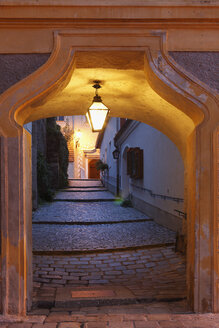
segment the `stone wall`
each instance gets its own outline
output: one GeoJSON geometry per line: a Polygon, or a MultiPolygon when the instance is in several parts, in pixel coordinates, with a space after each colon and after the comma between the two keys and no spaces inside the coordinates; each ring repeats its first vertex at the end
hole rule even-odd
{"type": "MultiPolygon", "coordinates": [[[[0,94],[14,84],[18,82],[23,79],[36,70],[46,62],[51,54],[0,54],[0,76],[4,78],[0,78],[0,94]]],[[[191,73],[195,76],[200,80],[216,90],[219,91],[219,80],[217,74],[217,70],[219,62],[219,52],[169,52],[173,59],[187,71],[191,73]]]]}
{"type": "Polygon", "coordinates": [[[13,85],[26,77],[32,73],[45,63],[49,59],[50,54],[0,54],[0,77],[1,75],[0,84],[0,94],[13,85]]]}
{"type": "MultiPolygon", "coordinates": [[[[0,94],[16,83],[25,78],[29,75],[35,71],[47,61],[50,55],[51,54],[0,54],[0,76],[5,78],[0,79],[0,94]]],[[[45,119],[33,122],[32,129],[32,194],[33,208],[35,209],[38,203],[37,188],[37,151],[39,151],[46,155],[46,120],[45,119]]]]}
{"type": "Polygon", "coordinates": [[[219,92],[219,80],[218,76],[219,58],[219,52],[169,52],[169,53],[177,63],[190,73],[213,89],[219,92]]]}

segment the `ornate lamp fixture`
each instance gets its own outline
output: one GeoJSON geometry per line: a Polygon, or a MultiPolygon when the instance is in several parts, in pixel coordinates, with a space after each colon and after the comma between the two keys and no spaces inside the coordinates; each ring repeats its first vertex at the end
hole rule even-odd
{"type": "Polygon", "coordinates": [[[119,159],[119,155],[120,153],[118,148],[117,148],[112,152],[113,156],[114,159],[119,159]]]}
{"type": "Polygon", "coordinates": [[[109,112],[109,110],[103,103],[101,98],[98,94],[98,89],[100,89],[101,88],[100,83],[100,81],[96,81],[95,79],[94,83],[93,88],[97,89],[96,90],[94,98],[92,103],[86,114],[87,119],[90,126],[93,132],[99,132],[101,131],[103,127],[107,116],[109,112]]]}

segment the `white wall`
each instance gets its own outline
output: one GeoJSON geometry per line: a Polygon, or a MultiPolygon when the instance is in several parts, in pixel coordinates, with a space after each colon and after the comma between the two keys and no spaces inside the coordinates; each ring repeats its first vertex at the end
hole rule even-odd
{"type": "MultiPolygon", "coordinates": [[[[121,153],[122,155],[126,147],[139,147],[144,150],[144,175],[143,179],[129,179],[130,183],[130,193],[136,197],[152,205],[172,214],[177,215],[177,213],[173,209],[184,210],[184,206],[183,202],[177,202],[172,199],[167,199],[174,197],[183,199],[184,195],[184,168],[181,156],[176,146],[163,134],[157,130],[141,122],[137,127],[126,139],[121,146],[121,153]],[[159,197],[158,195],[168,196],[167,198],[159,197]]],[[[123,160],[121,155],[121,161],[123,160]]]]}
{"type": "MultiPolygon", "coordinates": [[[[128,193],[131,196],[134,206],[154,218],[157,222],[166,226],[176,231],[180,229],[182,224],[182,219],[175,210],[179,210],[184,212],[184,165],[180,154],[176,146],[163,134],[157,130],[143,123],[133,121],[126,131],[121,136],[118,141],[120,149],[120,187],[122,196],[127,197],[128,193]],[[144,152],[144,175],[143,179],[132,179],[127,176],[126,154],[127,148],[140,147],[144,152]]],[[[116,160],[113,159],[112,152],[114,149],[114,137],[117,131],[117,118],[112,118],[106,128],[100,151],[100,158],[110,166],[108,185],[111,191],[116,191],[116,160]]]]}
{"type": "Polygon", "coordinates": [[[100,159],[108,164],[109,168],[107,183],[109,184],[109,188],[113,186],[112,191],[116,190],[116,173],[117,175],[116,166],[117,162],[113,157],[112,153],[115,149],[114,144],[114,137],[118,130],[119,122],[120,118],[111,118],[108,123],[107,127],[106,127],[100,150],[100,159]]]}

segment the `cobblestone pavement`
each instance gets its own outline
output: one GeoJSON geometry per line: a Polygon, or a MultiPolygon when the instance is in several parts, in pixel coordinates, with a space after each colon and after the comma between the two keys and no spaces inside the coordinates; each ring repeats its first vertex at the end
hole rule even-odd
{"type": "Polygon", "coordinates": [[[25,322],[17,323],[0,323],[0,328],[219,328],[219,314],[202,314],[182,313],[184,306],[183,302],[176,302],[171,304],[161,303],[156,303],[148,305],[114,306],[84,308],[73,310],[68,309],[63,312],[63,309],[58,309],[34,311],[26,318],[25,322]]]}
{"type": "Polygon", "coordinates": [[[54,298],[58,287],[71,286],[90,286],[94,285],[113,286],[117,285],[124,286],[129,289],[136,298],[158,299],[167,298],[184,298],[186,290],[185,277],[185,260],[182,255],[175,253],[173,247],[158,247],[160,248],[138,250],[134,251],[113,252],[98,254],[88,254],[73,256],[34,256],[33,265],[35,292],[34,296],[38,299],[43,298],[45,293],[47,301],[49,292],[50,300],[54,298]]]}
{"type": "Polygon", "coordinates": [[[170,243],[174,243],[175,239],[175,233],[153,222],[134,222],[130,223],[108,224],[86,226],[52,225],[45,224],[41,225],[34,225],[33,232],[33,250],[44,251],[66,251],[107,249],[139,246],[146,245],[152,245],[170,243]]]}
{"type": "Polygon", "coordinates": [[[88,191],[92,192],[96,192],[109,191],[106,188],[102,187],[98,187],[92,186],[94,187],[69,187],[62,189],[60,189],[60,191],[64,192],[68,191],[66,192],[88,192],[88,191]]]}
{"type": "MultiPolygon", "coordinates": [[[[44,205],[35,212],[33,218],[33,251],[74,251],[111,249],[129,247],[136,247],[148,245],[155,245],[175,243],[175,233],[153,222],[144,214],[134,209],[121,207],[118,202],[94,202],[93,199],[110,199],[114,198],[110,192],[106,191],[96,192],[87,191],[85,192],[58,192],[55,200],[66,199],[70,200],[70,202],[55,202],[44,205]],[[72,222],[77,223],[77,225],[64,224],[72,222]],[[76,199],[83,202],[71,202],[76,199]],[[146,221],[139,222],[139,218],[146,221]],[[84,225],[85,222],[91,224],[89,225],[84,225]],[[95,224],[99,222],[106,224],[95,224]],[[64,223],[58,225],[53,223],[64,223]],[[90,199],[92,202],[85,202],[90,199]]],[[[70,180],[71,184],[76,183],[77,187],[82,185],[86,190],[86,184],[99,187],[99,181],[88,181],[70,180]]]]}
{"type": "Polygon", "coordinates": [[[133,208],[126,208],[119,206],[119,204],[115,202],[103,202],[81,203],[59,202],[54,202],[51,207],[51,203],[47,203],[39,207],[39,209],[34,212],[33,218],[33,222],[44,221],[74,222],[89,222],[93,221],[98,222],[103,221],[107,222],[116,221],[130,220],[141,219],[149,219],[146,215],[138,211],[133,208]]]}
{"type": "Polygon", "coordinates": [[[73,200],[83,200],[102,199],[110,199],[112,200],[116,198],[110,192],[106,191],[99,191],[97,192],[89,190],[90,191],[84,192],[71,192],[65,191],[57,192],[54,198],[56,200],[66,200],[64,199],[73,200]]]}
{"type": "MultiPolygon", "coordinates": [[[[148,248],[119,251],[96,252],[88,253],[84,252],[79,255],[45,256],[34,255],[33,259],[34,277],[34,307],[25,323],[4,324],[3,328],[135,328],[215,328],[219,327],[219,315],[208,314],[198,315],[189,312],[186,305],[185,259],[181,254],[175,253],[173,246],[157,246],[148,248]],[[57,303],[58,298],[65,290],[85,292],[93,290],[113,291],[118,290],[119,303],[114,304],[115,300],[109,297],[107,307],[102,298],[80,297],[80,302],[73,299],[75,306],[66,307],[65,298],[57,303]],[[39,304],[47,304],[48,309],[40,308],[39,304]]],[[[132,240],[136,246],[143,235],[147,235],[147,240],[153,243],[153,240],[162,240],[162,243],[175,241],[174,233],[156,224],[152,221],[109,224],[110,221],[130,219],[134,221],[139,219],[150,220],[147,216],[131,208],[123,208],[112,202],[86,203],[55,202],[43,206],[34,215],[34,222],[46,221],[73,222],[85,221],[90,222],[97,222],[104,221],[109,223],[90,226],[58,226],[46,224],[34,224],[33,235],[35,241],[40,240],[38,247],[52,236],[53,248],[56,248],[56,244],[62,246],[72,241],[71,231],[77,232],[83,239],[92,240],[92,246],[98,247],[104,245],[104,239],[110,241],[110,247],[118,244],[127,246],[128,241],[132,240]],[[43,231],[46,227],[47,235],[43,231]],[[40,226],[45,228],[40,230],[40,226]]],[[[82,182],[78,184],[80,188],[86,184],[82,182]]],[[[87,247],[87,241],[83,241],[83,247],[87,247]]]]}

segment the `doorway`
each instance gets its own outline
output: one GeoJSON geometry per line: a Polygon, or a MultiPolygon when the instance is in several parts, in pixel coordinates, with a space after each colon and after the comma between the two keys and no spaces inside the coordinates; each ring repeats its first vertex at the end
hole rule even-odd
{"type": "Polygon", "coordinates": [[[99,179],[100,177],[100,172],[101,171],[97,170],[96,166],[97,160],[93,159],[94,160],[90,160],[89,163],[89,178],[92,179],[99,179]]]}

